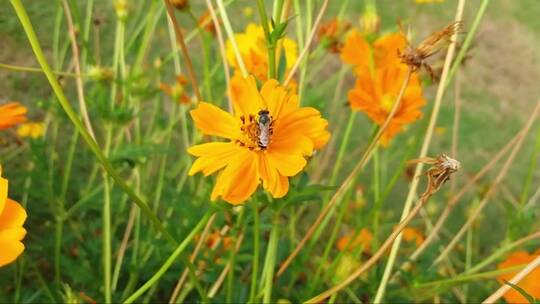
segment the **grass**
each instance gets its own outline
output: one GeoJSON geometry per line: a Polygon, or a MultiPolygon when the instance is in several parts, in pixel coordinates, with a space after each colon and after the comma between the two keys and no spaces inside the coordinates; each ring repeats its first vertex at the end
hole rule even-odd
{"type": "MultiPolygon", "coordinates": [[[[379,147],[338,197],[327,226],[310,239],[280,277],[275,273],[298,245],[321,211],[358,163],[377,130],[368,116],[358,112],[351,120],[347,92],[354,86],[355,74],[337,56],[320,49],[317,38],[296,76],[302,78],[302,105],[318,108],[329,122],[332,141],[309,159],[307,169],[292,179],[288,196],[276,201],[260,189],[244,207],[235,207],[223,201],[209,202],[216,177],[186,176],[194,158],[184,151],[191,145],[208,141],[196,128],[188,113],[197,103],[178,104],[159,89],[159,82],[172,84],[180,72],[191,82],[184,53],[170,48],[176,33],[167,23],[164,1],[130,1],[128,18],[119,20],[112,1],[67,1],[78,33],[84,95],[95,134],[95,143],[80,120],[80,104],[73,75],[57,77],[53,71],[75,73],[68,29],[60,1],[48,4],[26,0],[17,9],[26,10],[37,36],[31,49],[22,25],[9,1],[0,2],[0,63],[39,69],[29,72],[0,67],[0,102],[19,99],[29,110],[29,120],[45,122],[45,136],[35,139],[18,138],[13,129],[0,132],[0,162],[10,185],[8,196],[24,205],[27,212],[25,250],[17,262],[0,269],[0,302],[166,302],[245,302],[306,301],[341,282],[378,250],[397,225],[412,179],[405,163],[420,153],[438,85],[423,78],[426,101],[422,119],[406,127],[387,148],[379,147]],[[336,241],[365,227],[373,233],[370,250],[338,251],[336,241]],[[110,68],[114,78],[99,81],[86,75],[92,65],[110,68]],[[183,272],[188,274],[177,295],[170,299],[183,272]],[[205,234],[219,235],[213,242],[205,241],[205,234]]],[[[538,188],[539,125],[535,121],[524,140],[523,145],[483,212],[444,261],[435,267],[431,265],[477,207],[501,169],[505,156],[459,200],[439,235],[409,270],[396,275],[397,268],[408,260],[417,245],[406,241],[399,246],[383,300],[390,302],[438,301],[445,302],[480,302],[499,288],[497,266],[509,253],[490,258],[500,248],[538,231],[538,199],[529,201],[538,188]],[[474,267],[488,261],[481,270],[474,267]]],[[[409,224],[427,236],[449,199],[526,124],[540,95],[534,80],[539,73],[540,52],[518,49],[533,48],[540,34],[534,1],[491,0],[465,65],[459,67],[462,109],[458,132],[458,155],[463,168],[453,176],[454,192],[448,182],[409,224]]],[[[192,1],[189,11],[175,12],[184,37],[202,99],[227,109],[226,80],[216,37],[196,27],[196,19],[206,11],[206,1],[192,1]]],[[[376,1],[382,32],[395,31],[398,18],[410,23],[413,44],[453,20],[457,1],[417,6],[411,1],[376,1]]],[[[347,287],[329,296],[329,302],[369,302],[375,299],[389,257],[385,256],[347,287]]],[[[450,153],[455,111],[453,84],[445,91],[428,156],[450,153]]],[[[249,22],[260,23],[260,15],[290,1],[246,1],[223,1],[233,30],[240,33],[249,22]]],[[[304,44],[309,31],[323,1],[292,1],[287,36],[304,44]],[[300,4],[300,14],[294,14],[294,4],[300,4]]],[[[364,8],[363,1],[331,1],[322,21],[344,12],[344,17],[357,27],[364,8]]],[[[480,1],[468,1],[464,10],[465,32],[476,15],[480,1]]],[[[540,244],[536,237],[513,249],[533,252],[540,244]]],[[[435,67],[442,67],[445,51],[431,60],[435,67]]],[[[412,194],[421,195],[426,182],[421,177],[419,189],[412,194]]],[[[191,84],[186,89],[190,97],[196,95],[191,84]]]]}

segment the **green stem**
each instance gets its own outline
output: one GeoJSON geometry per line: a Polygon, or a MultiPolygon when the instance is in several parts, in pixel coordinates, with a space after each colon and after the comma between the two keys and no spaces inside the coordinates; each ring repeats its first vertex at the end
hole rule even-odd
{"type": "Polygon", "coordinates": [[[265,271],[263,272],[264,282],[263,299],[263,303],[270,303],[271,301],[273,283],[274,275],[274,270],[277,257],[277,252],[279,237],[279,211],[275,211],[272,222],[272,226],[268,246],[265,261],[265,271]]]}
{"type": "Polygon", "coordinates": [[[473,22],[471,26],[467,31],[467,35],[454,61],[452,66],[449,71],[447,80],[444,87],[448,87],[454,78],[454,75],[459,67],[472,43],[481,21],[484,15],[490,0],[483,0],[473,22]]]}
{"type": "Polygon", "coordinates": [[[267,46],[268,52],[268,78],[275,79],[276,71],[276,65],[275,50],[276,42],[271,37],[269,22],[266,11],[266,9],[264,4],[264,0],[257,0],[258,9],[261,20],[262,25],[266,39],[267,46]]]}
{"type": "Polygon", "coordinates": [[[462,282],[480,279],[485,278],[489,278],[498,276],[505,273],[514,272],[518,271],[524,268],[527,264],[520,264],[522,265],[517,265],[510,267],[487,272],[470,275],[459,275],[454,277],[450,279],[441,280],[425,283],[417,283],[414,287],[421,288],[433,286],[438,286],[446,284],[454,284],[462,282]]]}
{"type": "Polygon", "coordinates": [[[249,299],[248,303],[255,303],[255,298],[257,286],[257,281],[259,261],[259,240],[260,236],[259,231],[259,211],[257,205],[257,199],[254,199],[252,203],[254,221],[253,232],[254,248],[252,264],[252,272],[250,292],[249,299]]]}
{"type": "Polygon", "coordinates": [[[158,218],[150,209],[144,200],[135,193],[133,189],[126,184],[103,153],[97,144],[86,130],[68,100],[63,91],[44,54],[33,27],[21,0],[10,0],[13,7],[22,25],[37,59],[51,86],[57,97],[60,104],[69,118],[80,133],[84,140],[105,170],[114,180],[126,193],[134,203],[138,205],[141,209],[145,216],[149,218],[157,230],[161,232],[172,244],[177,242],[164,227],[158,218]]]}
{"type": "Polygon", "coordinates": [[[111,289],[111,255],[112,257],[111,250],[111,200],[110,195],[111,187],[110,182],[108,176],[104,173],[104,200],[102,213],[103,235],[102,234],[103,240],[102,244],[103,252],[103,264],[104,276],[103,278],[105,302],[110,303],[112,302],[111,289]]]}
{"type": "Polygon", "coordinates": [[[227,276],[227,280],[226,303],[232,303],[233,301],[232,297],[233,291],[233,284],[234,280],[236,257],[237,249],[237,243],[239,239],[239,235],[242,234],[243,222],[244,220],[245,208],[242,208],[238,216],[237,223],[235,228],[238,232],[236,235],[234,243],[230,251],[228,264],[229,264],[230,269],[227,276]]]}
{"type": "MultiPolygon", "coordinates": [[[[331,176],[329,184],[334,185],[338,174],[341,168],[341,165],[343,161],[343,157],[348,146],[350,138],[356,115],[357,111],[351,111],[347,125],[338,151],[338,155],[335,164],[334,169],[331,176]]],[[[324,200],[326,201],[329,199],[327,198],[324,200]]]]}
{"type": "Polygon", "coordinates": [[[124,303],[131,303],[136,300],[149,289],[158,282],[158,281],[172,265],[178,258],[198,232],[201,230],[209,219],[213,212],[210,211],[205,214],[189,234],[177,247],[174,251],[167,259],[157,272],[142,286],[125,300],[124,303]]]}
{"type": "Polygon", "coordinates": [[[519,212],[521,212],[528,199],[530,188],[534,174],[536,171],[537,160],[540,153],[540,128],[538,128],[535,144],[534,150],[531,156],[529,167],[520,198],[520,208],[519,212]]]}

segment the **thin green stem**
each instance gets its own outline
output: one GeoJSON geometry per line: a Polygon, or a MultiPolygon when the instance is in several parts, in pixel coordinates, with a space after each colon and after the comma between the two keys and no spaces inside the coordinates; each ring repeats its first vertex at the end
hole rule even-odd
{"type": "Polygon", "coordinates": [[[484,15],[490,0],[483,0],[481,4],[473,22],[471,26],[467,31],[467,35],[454,61],[452,66],[449,71],[447,79],[445,83],[446,88],[454,79],[454,75],[460,66],[468,51],[476,35],[477,30],[484,15]]]}
{"type": "Polygon", "coordinates": [[[535,141],[535,145],[530,161],[529,165],[529,169],[526,176],[522,192],[520,196],[520,208],[519,212],[521,212],[525,204],[528,200],[531,185],[535,171],[536,173],[537,160],[540,153],[540,128],[539,126],[537,133],[535,141]]]}
{"type": "Polygon", "coordinates": [[[259,226],[259,211],[257,205],[257,199],[253,199],[252,204],[254,221],[253,228],[253,236],[254,244],[252,264],[252,271],[251,284],[249,298],[249,303],[255,303],[255,299],[257,287],[257,283],[259,262],[259,241],[260,237],[259,226]]]}
{"type": "Polygon", "coordinates": [[[271,302],[273,282],[274,278],[274,269],[276,262],[277,256],[277,252],[279,237],[279,211],[275,211],[272,222],[272,226],[265,260],[265,270],[267,270],[263,272],[264,281],[263,298],[263,303],[269,303],[271,302]]]}
{"type": "Polygon", "coordinates": [[[268,78],[275,79],[276,75],[276,58],[275,54],[276,44],[277,41],[274,41],[271,37],[269,22],[267,15],[266,10],[264,3],[264,0],[257,0],[257,4],[260,17],[267,44],[268,58],[268,78]]]}
{"type": "Polygon", "coordinates": [[[348,147],[351,133],[353,128],[356,115],[357,111],[351,111],[344,135],[339,148],[337,157],[331,177],[329,183],[330,185],[334,185],[336,181],[337,176],[340,171],[343,162],[343,158],[348,147]]]}
{"type": "Polygon", "coordinates": [[[168,257],[164,263],[159,269],[148,281],[125,300],[124,303],[131,303],[136,300],[149,289],[158,282],[158,281],[172,265],[176,261],[180,255],[186,248],[195,236],[204,226],[209,219],[213,212],[208,211],[186,237],[177,247],[172,254],[168,257]]]}
{"type": "Polygon", "coordinates": [[[21,0],[10,0],[13,7],[22,25],[37,59],[58,99],[58,101],[93,153],[106,171],[130,198],[133,202],[139,206],[146,217],[150,219],[156,229],[162,233],[171,243],[176,243],[171,234],[166,230],[161,222],[157,217],[150,209],[145,201],[135,193],[133,189],[127,185],[113,167],[109,160],[103,153],[97,144],[92,138],[85,128],[72,107],[64,93],[44,54],[33,27],[21,0]]]}

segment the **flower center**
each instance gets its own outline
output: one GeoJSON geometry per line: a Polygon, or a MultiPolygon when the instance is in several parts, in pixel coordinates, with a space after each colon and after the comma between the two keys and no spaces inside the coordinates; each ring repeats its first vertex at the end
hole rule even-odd
{"type": "Polygon", "coordinates": [[[246,147],[251,150],[266,150],[270,143],[273,132],[273,127],[274,121],[267,110],[262,110],[256,115],[251,114],[240,116],[241,124],[240,130],[242,134],[241,138],[235,141],[241,146],[246,147]]]}
{"type": "Polygon", "coordinates": [[[392,109],[393,106],[395,102],[396,97],[391,94],[384,94],[381,101],[381,106],[385,111],[389,113],[392,109]]]}

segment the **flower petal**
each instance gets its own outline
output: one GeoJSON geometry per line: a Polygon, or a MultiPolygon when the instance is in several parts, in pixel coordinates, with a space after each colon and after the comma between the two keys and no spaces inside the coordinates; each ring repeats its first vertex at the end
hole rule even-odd
{"type": "Polygon", "coordinates": [[[359,32],[355,30],[352,30],[345,40],[344,45],[341,51],[341,58],[345,63],[357,66],[358,67],[369,67],[369,63],[371,55],[371,50],[369,45],[359,32]]]}
{"type": "Polygon", "coordinates": [[[259,183],[258,162],[256,152],[250,151],[246,149],[241,149],[233,161],[229,163],[223,171],[219,174],[211,196],[214,201],[219,195],[226,201],[234,205],[241,204],[247,200],[255,191],[259,183]]]}
{"type": "Polygon", "coordinates": [[[204,102],[200,102],[197,108],[189,112],[190,113],[196,125],[204,134],[222,137],[230,139],[234,139],[238,137],[240,133],[240,122],[228,113],[209,103],[204,102]]]}
{"type": "Polygon", "coordinates": [[[242,148],[231,142],[226,143],[220,142],[215,142],[213,143],[207,143],[191,147],[188,149],[188,153],[199,157],[193,164],[188,174],[190,176],[195,174],[201,170],[205,176],[207,176],[222,168],[230,162],[242,148]]]}
{"type": "Polygon", "coordinates": [[[232,99],[236,116],[247,115],[251,114],[254,115],[258,113],[262,109],[264,104],[259,93],[255,79],[253,76],[248,76],[247,78],[243,78],[240,74],[236,73],[233,78],[231,78],[230,90],[231,98],[232,99]]]}
{"type": "MultiPolygon", "coordinates": [[[[0,176],[0,214],[2,214],[5,207],[6,202],[8,198],[7,199],[8,191],[8,180],[0,176]]],[[[1,166],[0,168],[0,175],[1,173],[1,166]]]]}
{"type": "Polygon", "coordinates": [[[299,154],[290,154],[275,152],[269,152],[265,154],[271,166],[275,167],[281,175],[286,176],[293,176],[297,174],[306,166],[307,162],[305,158],[299,154]]]}
{"type": "Polygon", "coordinates": [[[328,125],[328,122],[322,118],[320,113],[317,109],[309,107],[304,107],[290,112],[277,123],[275,128],[276,136],[277,138],[281,134],[285,134],[297,131],[308,137],[312,140],[315,149],[321,148],[323,146],[327,143],[330,137],[330,133],[326,129],[328,125]]]}
{"type": "Polygon", "coordinates": [[[0,130],[12,127],[12,126],[26,121],[27,108],[23,106],[17,102],[11,102],[0,106],[0,130]]]}
{"type": "Polygon", "coordinates": [[[264,189],[271,193],[274,198],[280,198],[286,195],[288,191],[289,185],[288,181],[288,177],[281,175],[276,168],[271,165],[265,154],[261,153],[259,156],[259,171],[263,184],[264,189]]]}
{"type": "Polygon", "coordinates": [[[10,199],[7,199],[3,211],[0,215],[0,231],[5,229],[21,227],[24,223],[26,219],[27,215],[25,209],[18,203],[10,199]]]}
{"type": "Polygon", "coordinates": [[[23,252],[25,247],[24,246],[20,241],[16,241],[12,242],[0,242],[0,248],[2,248],[2,251],[0,253],[0,267],[4,266],[16,260],[17,257],[23,252]]]}

